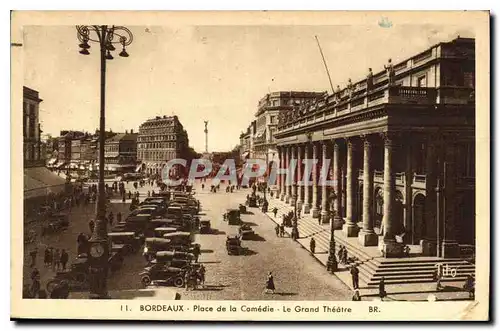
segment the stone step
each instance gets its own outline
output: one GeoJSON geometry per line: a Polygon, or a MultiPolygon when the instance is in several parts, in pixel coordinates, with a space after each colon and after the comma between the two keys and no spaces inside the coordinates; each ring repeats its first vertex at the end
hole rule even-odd
{"type": "MultiPolygon", "coordinates": [[[[387,285],[391,284],[392,285],[398,284],[419,283],[435,283],[435,280],[431,278],[425,277],[418,277],[420,278],[404,279],[406,280],[396,279],[384,279],[385,284],[387,285]]],[[[457,277],[455,278],[446,278],[441,281],[443,282],[465,282],[466,278],[464,277],[457,277]]],[[[378,280],[371,280],[367,282],[366,281],[366,286],[370,287],[374,287],[378,286],[380,279],[376,279],[378,280]]]]}

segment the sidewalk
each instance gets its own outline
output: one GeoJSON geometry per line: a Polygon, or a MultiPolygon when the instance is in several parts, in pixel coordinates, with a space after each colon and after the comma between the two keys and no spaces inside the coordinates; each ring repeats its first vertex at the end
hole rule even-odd
{"type": "MultiPolygon", "coordinates": [[[[385,286],[387,296],[383,301],[427,301],[430,294],[434,295],[436,301],[465,300],[469,300],[469,296],[467,292],[461,290],[462,282],[446,282],[444,290],[436,291],[436,283],[415,283],[388,285],[385,286]]],[[[330,237],[329,224],[325,224],[319,225],[317,219],[312,218],[312,214],[302,215],[299,221],[299,232],[300,238],[296,241],[305,249],[320,263],[326,267],[330,237]],[[315,254],[310,253],[309,245],[311,236],[316,239],[316,250],[315,254]]],[[[273,198],[269,200],[269,212],[265,214],[276,224],[281,224],[282,220],[282,215],[287,213],[294,208],[279,199],[273,198]],[[272,211],[275,206],[278,210],[276,219],[272,211]]],[[[351,276],[349,270],[346,266],[339,263],[339,270],[334,274],[353,291],[351,276]]],[[[378,288],[361,287],[359,290],[363,300],[379,300],[378,295],[378,288]]],[[[285,232],[290,238],[292,228],[290,227],[285,227],[285,232]]]]}

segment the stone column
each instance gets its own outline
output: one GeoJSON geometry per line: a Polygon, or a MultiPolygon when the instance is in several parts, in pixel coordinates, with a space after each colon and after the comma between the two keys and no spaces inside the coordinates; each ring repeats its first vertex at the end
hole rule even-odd
{"type": "MultiPolygon", "coordinates": [[[[293,185],[297,180],[297,173],[294,168],[293,174],[292,172],[291,174],[292,178],[291,183],[291,185],[290,205],[294,207],[296,202],[295,199],[297,192],[297,187],[293,185]]],[[[291,155],[290,160],[295,160],[296,163],[297,158],[296,156],[297,148],[294,144],[293,146],[292,144],[290,154],[291,155]]],[[[291,161],[289,163],[295,165],[295,163],[291,161]]]]}
{"type": "Polygon", "coordinates": [[[435,134],[430,134],[426,140],[426,154],[425,167],[426,181],[425,216],[425,227],[423,230],[421,244],[423,256],[434,256],[438,255],[436,232],[431,229],[437,229],[437,217],[436,213],[437,199],[436,191],[437,179],[437,163],[439,158],[438,155],[436,143],[439,143],[440,137],[435,134]]]}
{"type": "Polygon", "coordinates": [[[313,159],[316,163],[313,165],[312,174],[313,189],[312,202],[312,207],[311,211],[313,219],[314,218],[318,218],[319,216],[318,201],[318,175],[317,171],[318,165],[318,145],[317,143],[313,143],[313,159]]]}
{"type": "MultiPolygon", "coordinates": [[[[309,169],[306,168],[308,167],[304,167],[303,173],[303,177],[304,185],[303,183],[304,191],[304,200],[302,208],[302,213],[307,215],[310,211],[311,206],[310,201],[310,187],[308,183],[308,179],[306,178],[309,174],[309,169]]],[[[310,159],[309,145],[308,143],[304,146],[305,152],[305,157],[304,157],[306,160],[310,159]]]]}
{"type": "Polygon", "coordinates": [[[302,145],[298,145],[297,148],[297,178],[298,192],[298,196],[297,209],[301,209],[304,203],[303,196],[303,191],[304,187],[301,183],[303,174],[302,169],[303,169],[302,160],[303,160],[302,153],[302,145]]]}
{"type": "Polygon", "coordinates": [[[340,150],[339,143],[333,139],[333,164],[332,175],[334,183],[333,191],[335,192],[334,209],[333,227],[336,231],[342,229],[343,222],[342,215],[342,189],[342,182],[340,160],[340,150]]]}
{"type": "Polygon", "coordinates": [[[319,184],[321,184],[321,217],[322,223],[329,223],[330,221],[329,203],[327,186],[326,182],[328,179],[328,168],[323,168],[327,166],[327,142],[323,140],[322,145],[322,164],[323,178],[323,182],[319,184]]]}
{"type": "MultiPolygon", "coordinates": [[[[276,172],[278,188],[278,191],[276,195],[276,199],[280,199],[283,191],[282,182],[282,175],[277,172],[276,172]]],[[[282,169],[283,168],[282,151],[281,152],[282,148],[279,146],[277,147],[278,153],[278,169],[282,169]]]]}
{"type": "Polygon", "coordinates": [[[346,190],[346,223],[343,227],[343,230],[348,237],[358,237],[359,228],[353,219],[353,209],[354,195],[353,184],[354,177],[353,170],[353,154],[355,146],[352,139],[348,139],[347,144],[347,151],[346,190]]]}
{"type": "Polygon", "coordinates": [[[292,145],[287,148],[287,178],[286,187],[287,185],[286,202],[287,204],[291,202],[293,194],[292,190],[293,186],[292,187],[293,182],[293,178],[291,177],[292,173],[291,168],[292,148],[292,145]]]}
{"type": "Polygon", "coordinates": [[[456,240],[456,230],[455,226],[457,202],[456,201],[456,189],[457,175],[456,154],[457,136],[451,134],[446,140],[445,156],[443,168],[444,184],[444,200],[445,198],[443,233],[441,247],[442,252],[441,256],[444,258],[452,258],[459,257],[460,253],[460,249],[457,241],[456,240]]]}
{"type": "Polygon", "coordinates": [[[362,206],[363,210],[362,214],[363,218],[363,228],[358,237],[361,244],[365,246],[378,246],[378,237],[374,231],[373,216],[373,169],[371,157],[372,145],[371,137],[365,137],[364,142],[363,171],[363,201],[362,206]]]}
{"type": "MultiPolygon", "coordinates": [[[[286,199],[287,194],[286,177],[286,173],[285,173],[281,175],[281,182],[282,188],[280,200],[283,201],[287,200],[286,199]]],[[[283,169],[287,170],[287,148],[286,146],[282,146],[282,153],[283,165],[283,169]]]]}
{"type": "Polygon", "coordinates": [[[384,194],[383,217],[384,234],[383,243],[384,257],[401,257],[403,252],[403,246],[397,243],[395,238],[393,213],[395,182],[393,171],[393,161],[394,137],[390,135],[385,135],[384,148],[385,148],[384,155],[384,194]]]}

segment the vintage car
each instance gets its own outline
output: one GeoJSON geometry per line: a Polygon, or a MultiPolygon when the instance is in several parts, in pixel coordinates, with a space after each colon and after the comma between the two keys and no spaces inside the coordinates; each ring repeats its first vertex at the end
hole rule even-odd
{"type": "Polygon", "coordinates": [[[239,237],[237,236],[233,237],[227,237],[226,244],[226,248],[228,255],[239,255],[242,253],[243,249],[241,245],[241,241],[239,237]]]}
{"type": "Polygon", "coordinates": [[[111,232],[107,235],[111,244],[111,252],[118,251],[123,251],[124,255],[133,253],[139,250],[143,242],[143,237],[138,235],[134,232],[111,232]]]}
{"type": "Polygon", "coordinates": [[[255,195],[252,195],[248,197],[246,203],[249,207],[258,207],[257,203],[257,199],[255,195]]]}
{"type": "Polygon", "coordinates": [[[199,233],[210,233],[211,231],[211,224],[210,220],[201,220],[199,224],[199,233]]]}
{"type": "Polygon", "coordinates": [[[194,238],[193,239],[193,234],[189,232],[183,232],[177,231],[179,232],[168,233],[163,236],[163,238],[170,240],[174,246],[179,245],[189,245],[193,242],[194,238]]]}
{"type": "Polygon", "coordinates": [[[223,215],[224,219],[224,221],[227,221],[229,225],[239,225],[241,222],[240,213],[239,209],[228,209],[226,213],[223,215]]]}
{"type": "Polygon", "coordinates": [[[144,287],[147,287],[153,281],[163,282],[169,285],[173,285],[180,288],[184,286],[184,277],[187,269],[171,267],[164,264],[152,264],[149,266],[144,268],[144,270],[140,274],[141,282],[144,287]]]}
{"type": "Polygon", "coordinates": [[[172,242],[168,239],[160,238],[146,238],[143,250],[143,255],[146,259],[148,261],[152,260],[156,255],[157,251],[166,251],[170,250],[172,246],[172,242]]]}
{"type": "Polygon", "coordinates": [[[191,261],[195,259],[195,255],[191,253],[187,252],[179,251],[160,251],[156,253],[155,261],[156,263],[160,263],[169,262],[173,260],[184,260],[191,261]]]}
{"type": "Polygon", "coordinates": [[[251,226],[247,224],[244,224],[239,227],[238,232],[241,239],[246,239],[255,235],[255,233],[251,226]]]}
{"type": "Polygon", "coordinates": [[[247,211],[247,209],[245,205],[241,204],[240,203],[239,208],[240,214],[245,214],[247,211]]]}
{"type": "Polygon", "coordinates": [[[170,205],[168,206],[166,214],[167,218],[173,218],[177,219],[182,218],[183,211],[182,206],[170,205]]]}
{"type": "Polygon", "coordinates": [[[165,234],[178,232],[180,230],[176,227],[159,227],[154,229],[155,235],[155,237],[162,238],[163,238],[165,234]]]}

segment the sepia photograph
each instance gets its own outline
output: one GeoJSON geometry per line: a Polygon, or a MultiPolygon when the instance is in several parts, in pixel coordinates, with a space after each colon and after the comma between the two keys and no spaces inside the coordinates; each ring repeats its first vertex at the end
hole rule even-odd
{"type": "Polygon", "coordinates": [[[417,12],[296,12],[180,13],[13,12],[11,48],[12,64],[12,214],[11,318],[102,318],[106,308],[110,319],[210,319],[231,320],[314,320],[427,319],[442,311],[444,319],[487,319],[489,306],[489,12],[430,12],[420,21],[417,12]],[[81,300],[89,300],[89,311],[77,311],[81,300]],[[54,302],[61,311],[42,311],[54,302]],[[477,309],[475,316],[460,315],[477,309]]]}

